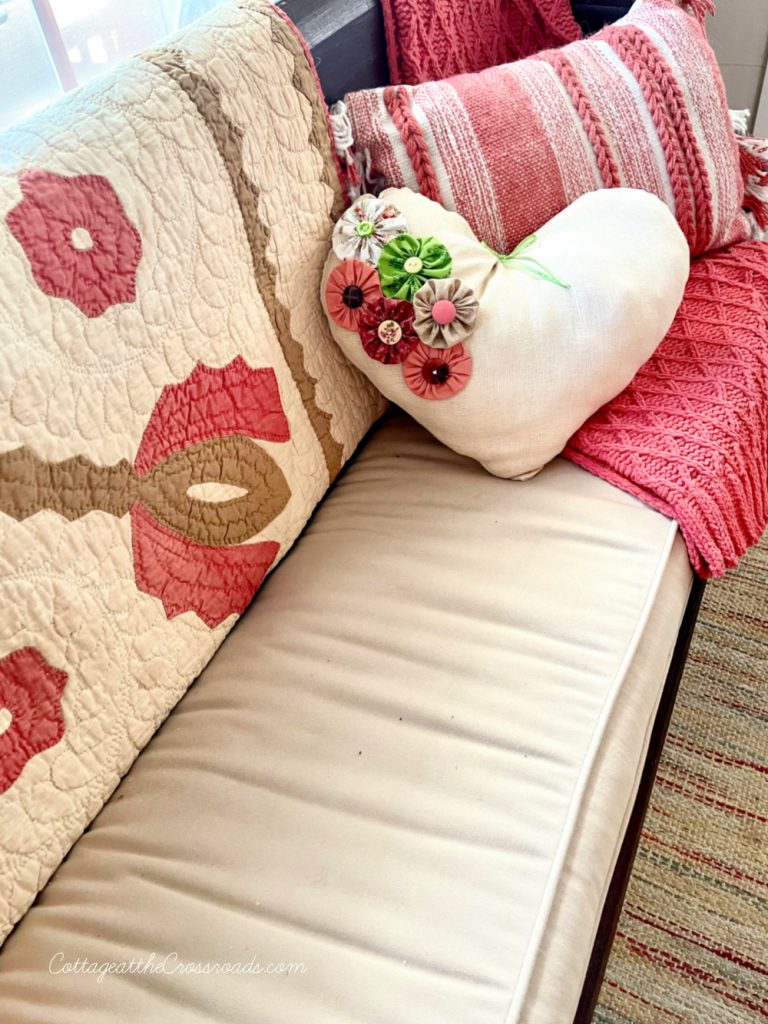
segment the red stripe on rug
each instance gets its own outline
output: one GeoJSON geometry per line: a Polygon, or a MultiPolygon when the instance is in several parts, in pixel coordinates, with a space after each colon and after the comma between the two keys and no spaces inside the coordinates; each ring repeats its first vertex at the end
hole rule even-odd
{"type": "Polygon", "coordinates": [[[761,773],[768,774],[768,765],[763,765],[708,748],[702,747],[697,744],[686,741],[672,734],[668,734],[666,741],[668,745],[705,759],[715,764],[746,768],[761,773]]]}
{"type": "Polygon", "coordinates": [[[603,984],[620,992],[627,997],[654,1011],[678,1021],[682,1024],[687,1024],[686,1018],[664,1007],[645,998],[621,985],[617,982],[610,979],[606,978],[603,984]]]}
{"type": "Polygon", "coordinates": [[[693,937],[697,934],[687,929],[676,930],[673,923],[660,918],[652,919],[633,912],[625,904],[624,911],[626,916],[671,937],[681,939],[706,951],[719,958],[729,961],[754,972],[768,976],[768,969],[754,962],[741,957],[737,953],[722,946],[714,946],[698,940],[705,936],[693,937]]]}
{"type": "Polygon", "coordinates": [[[650,962],[667,968],[671,967],[683,974],[695,979],[705,988],[716,992],[719,997],[726,999],[737,1005],[745,1007],[768,1019],[768,1010],[747,997],[743,998],[722,988],[729,982],[712,974],[657,947],[650,946],[618,930],[615,936],[625,942],[635,954],[650,962]]]}
{"type": "Polygon", "coordinates": [[[768,823],[768,817],[756,813],[729,803],[725,801],[718,800],[697,790],[692,793],[690,789],[661,776],[657,776],[656,784],[679,793],[684,796],[695,800],[700,803],[733,813],[738,816],[763,823],[768,823]]]}
{"type": "MultiPolygon", "coordinates": [[[[761,887],[768,887],[768,882],[744,872],[732,865],[727,864],[717,859],[687,848],[682,847],[665,841],[651,832],[643,830],[643,841],[674,851],[682,857],[691,861],[714,869],[729,877],[739,881],[745,881],[761,887]]],[[[654,807],[653,810],[655,814],[670,818],[669,814],[662,814],[659,809],[654,807]]]]}

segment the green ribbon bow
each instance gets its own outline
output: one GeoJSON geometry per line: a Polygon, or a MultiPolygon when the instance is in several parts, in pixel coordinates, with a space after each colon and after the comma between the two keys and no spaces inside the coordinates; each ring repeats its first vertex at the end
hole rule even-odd
{"type": "Polygon", "coordinates": [[[568,290],[570,285],[562,281],[533,257],[529,255],[523,255],[538,241],[535,233],[523,239],[510,254],[506,255],[498,252],[483,242],[483,246],[496,257],[502,265],[523,271],[531,276],[551,283],[568,290]]]}

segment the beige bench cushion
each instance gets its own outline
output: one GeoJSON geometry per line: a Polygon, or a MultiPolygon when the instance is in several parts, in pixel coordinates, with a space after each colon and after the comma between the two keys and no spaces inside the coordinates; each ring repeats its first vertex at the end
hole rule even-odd
{"type": "Polygon", "coordinates": [[[215,658],[155,738],[0,954],[0,1018],[22,1024],[128,1022],[263,1024],[506,1024],[519,1021],[564,1024],[573,1016],[592,937],[692,577],[674,524],[623,493],[559,459],[527,485],[499,480],[438,444],[410,421],[394,418],[374,434],[215,658]],[[248,962],[302,962],[304,974],[183,974],[182,962],[248,962]],[[64,974],[67,961],[129,962],[155,953],[155,965],[172,953],[167,973],[64,974]]]}

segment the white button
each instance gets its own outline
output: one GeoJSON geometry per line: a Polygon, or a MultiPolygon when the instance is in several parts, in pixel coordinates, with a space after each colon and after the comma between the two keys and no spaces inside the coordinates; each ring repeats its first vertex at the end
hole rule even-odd
{"type": "Polygon", "coordinates": [[[387,345],[395,345],[401,340],[402,334],[402,327],[395,321],[390,319],[381,322],[378,328],[378,336],[381,342],[387,345]]]}

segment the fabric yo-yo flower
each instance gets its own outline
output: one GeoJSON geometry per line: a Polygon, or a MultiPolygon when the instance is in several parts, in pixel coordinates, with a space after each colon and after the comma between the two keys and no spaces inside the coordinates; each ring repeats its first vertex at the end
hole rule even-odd
{"type": "Polygon", "coordinates": [[[447,348],[438,349],[419,343],[409,354],[403,365],[405,383],[412,392],[422,398],[433,400],[448,399],[460,392],[466,385],[471,375],[472,361],[470,354],[460,343],[447,348]]]}
{"type": "Polygon", "coordinates": [[[435,348],[445,348],[463,341],[471,334],[475,326],[479,305],[472,290],[455,278],[432,280],[425,283],[414,296],[413,303],[415,312],[414,327],[421,341],[435,348]]]}
{"type": "Polygon", "coordinates": [[[382,299],[378,275],[373,267],[359,260],[351,259],[342,261],[330,274],[326,286],[325,295],[328,312],[336,324],[347,330],[353,331],[357,330],[360,316],[364,306],[382,299]]]}
{"type": "Polygon", "coordinates": [[[450,277],[452,262],[450,254],[443,244],[432,236],[417,238],[408,234],[401,234],[387,243],[379,256],[378,269],[383,293],[388,297],[412,301],[415,294],[429,279],[441,279],[450,277]]]}
{"type": "Polygon", "coordinates": [[[332,237],[332,250],[339,259],[359,259],[376,267],[382,249],[391,239],[407,230],[405,219],[396,207],[370,194],[366,194],[357,199],[336,223],[332,237]]]}
{"type": "Polygon", "coordinates": [[[376,302],[363,308],[359,322],[359,333],[363,347],[368,356],[384,364],[394,364],[403,362],[418,342],[418,338],[413,328],[414,309],[409,302],[383,298],[376,302]]]}

